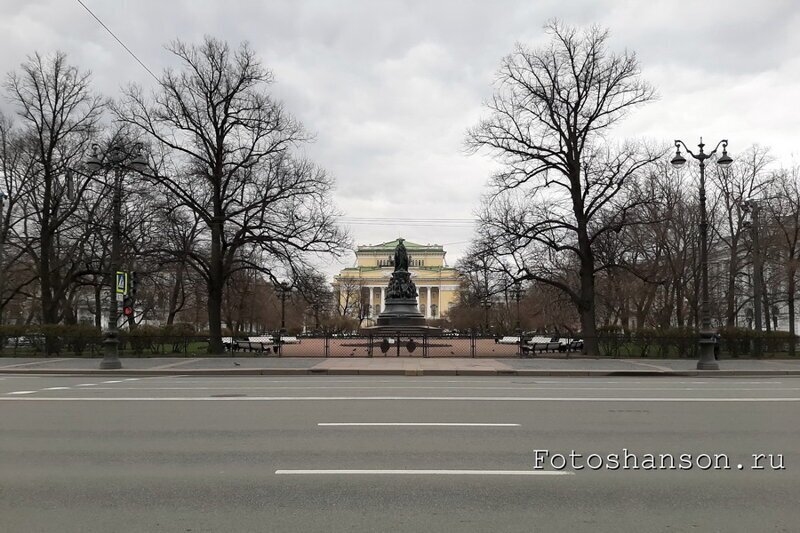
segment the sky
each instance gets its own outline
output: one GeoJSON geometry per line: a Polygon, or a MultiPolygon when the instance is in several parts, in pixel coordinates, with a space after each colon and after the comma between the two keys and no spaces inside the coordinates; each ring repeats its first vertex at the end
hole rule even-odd
{"type": "MultiPolygon", "coordinates": [[[[644,78],[657,88],[659,100],[635,111],[610,134],[616,139],[639,138],[665,143],[680,138],[694,146],[702,135],[708,145],[727,137],[731,156],[753,144],[770,147],[778,164],[792,165],[797,152],[796,133],[800,120],[800,4],[793,0],[728,1],[518,0],[268,0],[82,0],[155,74],[177,63],[163,45],[174,39],[197,43],[208,34],[235,44],[247,40],[276,78],[269,91],[316,136],[304,153],[332,175],[337,183],[334,199],[356,244],[377,244],[401,236],[413,242],[443,244],[451,266],[463,254],[473,233],[472,221],[495,165],[487,154],[469,155],[464,148],[465,132],[485,114],[484,102],[491,97],[497,68],[518,42],[535,47],[548,41],[542,27],[553,17],[580,28],[596,23],[611,30],[610,49],[636,51],[644,78]]],[[[94,90],[114,98],[129,81],[152,87],[153,79],[76,0],[0,0],[0,73],[12,72],[31,52],[65,51],[71,63],[92,72],[94,90]]],[[[331,273],[354,262],[353,253],[324,268],[331,273]]],[[[11,110],[8,102],[0,98],[0,109],[11,110]]]]}

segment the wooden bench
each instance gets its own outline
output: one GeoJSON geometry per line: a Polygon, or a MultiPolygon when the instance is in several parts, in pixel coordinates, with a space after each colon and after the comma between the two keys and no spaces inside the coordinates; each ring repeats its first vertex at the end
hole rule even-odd
{"type": "Polygon", "coordinates": [[[232,351],[265,352],[270,350],[271,348],[275,351],[277,351],[277,346],[273,341],[272,336],[263,336],[261,337],[248,337],[241,339],[234,340],[230,337],[223,337],[223,344],[227,350],[232,351]]]}

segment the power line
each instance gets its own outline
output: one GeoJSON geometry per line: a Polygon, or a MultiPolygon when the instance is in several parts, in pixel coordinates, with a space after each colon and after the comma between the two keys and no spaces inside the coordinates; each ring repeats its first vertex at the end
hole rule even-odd
{"type": "Polygon", "coordinates": [[[144,69],[158,82],[160,82],[159,78],[133,53],[112,31],[105,23],[96,16],[82,0],[76,0],[99,24],[122,46],[144,69]]]}
{"type": "Polygon", "coordinates": [[[444,222],[475,222],[478,220],[471,218],[425,218],[403,217],[341,217],[342,220],[363,221],[396,221],[400,222],[407,221],[444,222]]]}

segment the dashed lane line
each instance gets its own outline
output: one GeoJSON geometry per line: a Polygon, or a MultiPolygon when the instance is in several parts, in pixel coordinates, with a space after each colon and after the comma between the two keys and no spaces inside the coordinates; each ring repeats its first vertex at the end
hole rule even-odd
{"type": "Polygon", "coordinates": [[[365,470],[343,469],[341,470],[276,470],[275,475],[449,475],[490,476],[570,476],[576,474],[571,471],[548,471],[542,470],[538,471],[528,470],[424,470],[420,469],[408,470],[391,469],[381,470],[377,469],[365,470]]]}
{"type": "Polygon", "coordinates": [[[317,425],[323,427],[331,427],[364,426],[368,427],[375,426],[390,426],[413,427],[419,426],[424,427],[520,427],[519,423],[441,423],[429,422],[425,423],[403,422],[374,422],[370,423],[318,423],[317,425]]]}

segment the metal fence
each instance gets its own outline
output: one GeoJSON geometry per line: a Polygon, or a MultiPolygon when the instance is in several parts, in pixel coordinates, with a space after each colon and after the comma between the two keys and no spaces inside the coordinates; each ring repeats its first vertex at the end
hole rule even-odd
{"type": "MultiPolygon", "coordinates": [[[[224,354],[209,354],[208,336],[191,335],[126,335],[120,335],[119,355],[123,357],[192,357],[215,356],[257,357],[428,357],[432,358],[453,357],[492,358],[539,357],[572,357],[583,354],[583,342],[575,338],[548,338],[552,342],[540,342],[542,337],[523,337],[523,344],[515,337],[501,338],[475,334],[407,336],[330,335],[285,337],[285,341],[276,336],[258,337],[258,343],[245,337],[234,337],[227,342],[224,354]]],[[[101,357],[104,351],[102,334],[92,335],[32,335],[0,338],[0,357],[101,357]]],[[[597,338],[599,357],[630,358],[698,358],[698,338],[694,337],[604,335],[597,338]]],[[[719,358],[749,357],[759,352],[766,357],[784,357],[794,353],[791,337],[750,336],[722,337],[714,350],[719,358]]]]}

